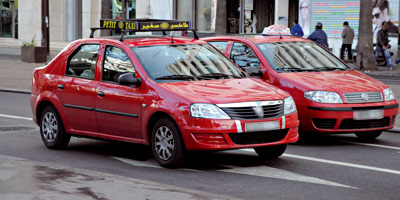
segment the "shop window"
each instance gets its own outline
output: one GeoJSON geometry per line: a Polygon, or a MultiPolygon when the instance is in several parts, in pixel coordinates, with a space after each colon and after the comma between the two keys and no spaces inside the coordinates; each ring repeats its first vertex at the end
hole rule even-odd
{"type": "Polygon", "coordinates": [[[128,56],[125,52],[125,51],[120,48],[112,46],[107,46],[106,49],[105,56],[102,73],[102,80],[105,81],[111,82],[118,83],[118,79],[120,75],[125,74],[123,73],[135,72],[134,68],[128,56]]]}
{"type": "Polygon", "coordinates": [[[240,43],[234,43],[234,44],[231,51],[230,58],[240,67],[253,66],[258,67],[260,66],[260,62],[259,60],[251,48],[244,44],[240,43]]]}
{"type": "MultiPolygon", "coordinates": [[[[0,37],[12,37],[12,4],[10,0],[0,0],[0,37]]],[[[15,33],[17,37],[18,31],[17,33],[18,21],[17,23],[18,15],[18,3],[17,1],[14,3],[15,7],[15,33]]]]}
{"type": "Polygon", "coordinates": [[[76,76],[82,78],[94,80],[99,49],[100,45],[96,44],[91,44],[87,45],[83,45],[79,47],[74,51],[76,52],[72,53],[68,60],[66,72],[67,77],[68,76],[76,76]]]}
{"type": "Polygon", "coordinates": [[[206,32],[215,32],[216,8],[216,0],[177,0],[177,20],[188,20],[194,22],[195,26],[199,31],[206,32]],[[193,13],[193,8],[195,9],[193,13]]]}

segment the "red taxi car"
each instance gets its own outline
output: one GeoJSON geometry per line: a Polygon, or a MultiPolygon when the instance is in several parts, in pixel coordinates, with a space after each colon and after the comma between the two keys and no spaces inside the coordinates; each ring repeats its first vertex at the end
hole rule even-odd
{"type": "Polygon", "coordinates": [[[299,115],[300,124],[299,129],[300,141],[304,141],[305,137],[318,133],[355,133],[360,139],[367,140],[375,139],[383,131],[394,127],[395,117],[398,113],[398,104],[391,89],[387,85],[364,74],[350,68],[330,52],[313,42],[302,38],[286,35],[291,33],[285,27],[273,26],[265,29],[267,34],[259,35],[219,36],[204,38],[203,39],[216,47],[239,66],[250,74],[291,94],[296,103],[299,115]]]}
{"type": "MultiPolygon", "coordinates": [[[[265,85],[260,81],[250,78],[231,61],[206,42],[197,39],[164,37],[159,37],[140,37],[126,38],[121,40],[98,38],[81,39],[73,42],[46,66],[36,69],[33,76],[31,102],[34,120],[40,127],[41,136],[44,143],[49,149],[58,149],[67,147],[71,136],[98,138],[151,145],[154,157],[164,167],[176,167],[184,163],[187,151],[220,150],[252,147],[261,157],[268,158],[278,157],[285,151],[287,143],[298,141],[298,120],[295,103],[289,94],[273,86],[265,85]]],[[[146,28],[155,31],[158,23],[164,30],[173,25],[175,31],[182,22],[171,21],[153,22],[136,22],[136,28],[146,28]]],[[[101,24],[113,22],[132,23],[132,21],[110,21],[101,24]]],[[[124,28],[124,24],[116,25],[124,28]]]]}

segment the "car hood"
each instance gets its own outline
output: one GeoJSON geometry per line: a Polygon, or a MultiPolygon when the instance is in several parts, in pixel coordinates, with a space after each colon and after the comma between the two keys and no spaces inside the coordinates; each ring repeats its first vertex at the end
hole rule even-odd
{"type": "Polygon", "coordinates": [[[188,99],[194,103],[207,103],[218,104],[229,103],[244,102],[255,101],[276,100],[283,99],[289,95],[289,94],[273,86],[251,78],[244,79],[222,79],[216,80],[194,81],[165,83],[159,84],[166,89],[188,99]]]}
{"type": "Polygon", "coordinates": [[[385,84],[375,79],[357,71],[354,70],[350,71],[342,71],[320,72],[313,72],[291,73],[281,73],[280,75],[288,79],[293,81],[306,87],[305,90],[331,91],[339,93],[362,92],[382,91],[382,90],[388,88],[385,84]]]}

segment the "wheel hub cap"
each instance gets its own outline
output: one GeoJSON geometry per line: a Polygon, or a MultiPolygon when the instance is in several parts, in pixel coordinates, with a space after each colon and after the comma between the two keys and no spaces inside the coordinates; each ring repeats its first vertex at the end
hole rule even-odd
{"type": "Polygon", "coordinates": [[[55,141],[58,131],[58,124],[56,116],[53,113],[49,112],[45,114],[45,115],[42,122],[42,134],[45,140],[50,143],[55,141]]]}
{"type": "Polygon", "coordinates": [[[168,127],[164,126],[162,126],[156,131],[155,136],[155,149],[157,154],[159,158],[163,160],[167,160],[171,158],[173,156],[174,150],[174,140],[173,135],[171,131],[168,127]]]}

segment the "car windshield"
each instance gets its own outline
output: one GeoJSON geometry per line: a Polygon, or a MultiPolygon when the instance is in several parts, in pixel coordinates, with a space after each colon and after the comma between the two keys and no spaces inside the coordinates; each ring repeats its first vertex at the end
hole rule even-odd
{"type": "Polygon", "coordinates": [[[195,44],[191,45],[171,45],[149,46],[132,47],[133,51],[138,58],[141,64],[144,68],[149,77],[159,83],[166,82],[191,81],[219,79],[246,78],[245,74],[241,71],[229,60],[208,44],[195,44]]]}
{"type": "Polygon", "coordinates": [[[260,50],[270,65],[275,71],[280,72],[301,72],[336,71],[349,70],[349,68],[341,62],[338,59],[316,44],[312,42],[276,42],[274,43],[263,43],[257,45],[260,50]]]}

